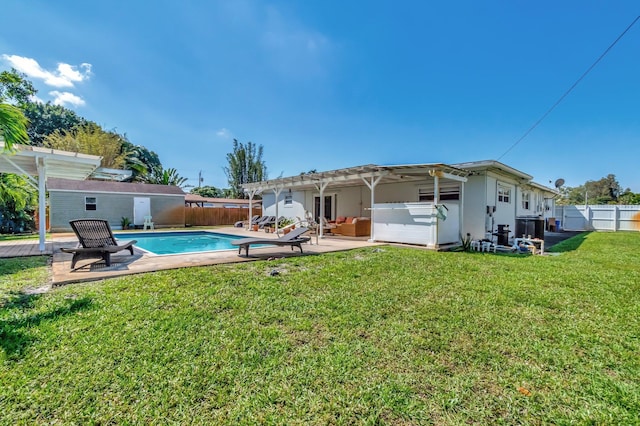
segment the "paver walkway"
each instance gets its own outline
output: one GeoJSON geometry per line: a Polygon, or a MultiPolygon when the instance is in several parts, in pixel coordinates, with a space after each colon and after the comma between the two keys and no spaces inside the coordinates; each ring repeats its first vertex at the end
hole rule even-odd
{"type": "Polygon", "coordinates": [[[0,243],[0,258],[33,256],[40,255],[52,255],[53,243],[50,241],[45,242],[45,251],[41,252],[39,249],[39,242],[37,239],[31,240],[13,240],[0,243]]]}

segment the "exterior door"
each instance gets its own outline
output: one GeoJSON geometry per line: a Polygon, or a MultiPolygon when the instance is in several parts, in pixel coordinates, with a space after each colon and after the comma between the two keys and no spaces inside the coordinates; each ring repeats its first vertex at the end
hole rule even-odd
{"type": "Polygon", "coordinates": [[[144,223],[144,216],[151,216],[150,203],[150,198],[146,197],[134,197],[134,210],[133,214],[134,218],[133,224],[142,226],[144,223]]]}
{"type": "MultiPolygon", "coordinates": [[[[327,220],[332,220],[333,195],[328,196],[324,196],[324,215],[327,220]]],[[[314,217],[317,222],[320,223],[319,219],[320,217],[320,197],[315,195],[314,200],[314,217]]]]}

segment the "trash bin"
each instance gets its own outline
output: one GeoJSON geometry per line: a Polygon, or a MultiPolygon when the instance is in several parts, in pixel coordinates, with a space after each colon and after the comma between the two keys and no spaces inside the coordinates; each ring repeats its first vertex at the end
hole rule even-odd
{"type": "Polygon", "coordinates": [[[555,225],[557,233],[558,232],[561,230],[561,226],[560,225],[561,221],[559,220],[555,220],[555,225]]]}

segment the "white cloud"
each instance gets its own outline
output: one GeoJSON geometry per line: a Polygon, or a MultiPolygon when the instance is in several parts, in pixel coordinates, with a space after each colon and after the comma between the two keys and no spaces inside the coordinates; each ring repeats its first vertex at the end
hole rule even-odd
{"type": "Polygon", "coordinates": [[[228,139],[230,139],[232,135],[232,134],[228,129],[224,128],[222,128],[216,132],[216,135],[221,138],[228,139]]]}
{"type": "Polygon", "coordinates": [[[53,104],[58,105],[64,106],[66,105],[81,106],[85,105],[85,101],[80,97],[69,92],[52,91],[48,93],[53,97],[54,97],[53,104]]]}
{"type": "Polygon", "coordinates": [[[91,64],[86,63],[82,63],[79,70],[76,66],[64,63],[58,63],[56,72],[43,69],[35,59],[23,57],[15,55],[7,55],[5,54],[1,57],[14,68],[18,71],[27,75],[28,77],[42,80],[45,84],[54,87],[61,88],[74,87],[74,83],[87,80],[91,74],[91,64]]]}

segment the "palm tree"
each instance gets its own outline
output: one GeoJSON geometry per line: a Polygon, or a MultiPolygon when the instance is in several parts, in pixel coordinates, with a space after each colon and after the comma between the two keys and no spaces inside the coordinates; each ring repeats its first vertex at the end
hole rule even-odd
{"type": "Polygon", "coordinates": [[[161,167],[157,167],[152,170],[152,172],[144,176],[143,180],[145,183],[167,185],[172,185],[177,186],[182,188],[188,179],[184,177],[179,176],[175,168],[170,168],[165,170],[161,167]]]}
{"type": "Polygon", "coordinates": [[[34,193],[23,177],[19,175],[6,173],[0,173],[0,207],[4,205],[5,206],[16,211],[24,210],[31,203],[35,200],[34,193]]]}
{"type": "Polygon", "coordinates": [[[0,136],[4,141],[4,151],[11,151],[14,144],[27,143],[28,139],[27,129],[28,121],[20,109],[12,105],[4,103],[0,103],[0,136]]]}

